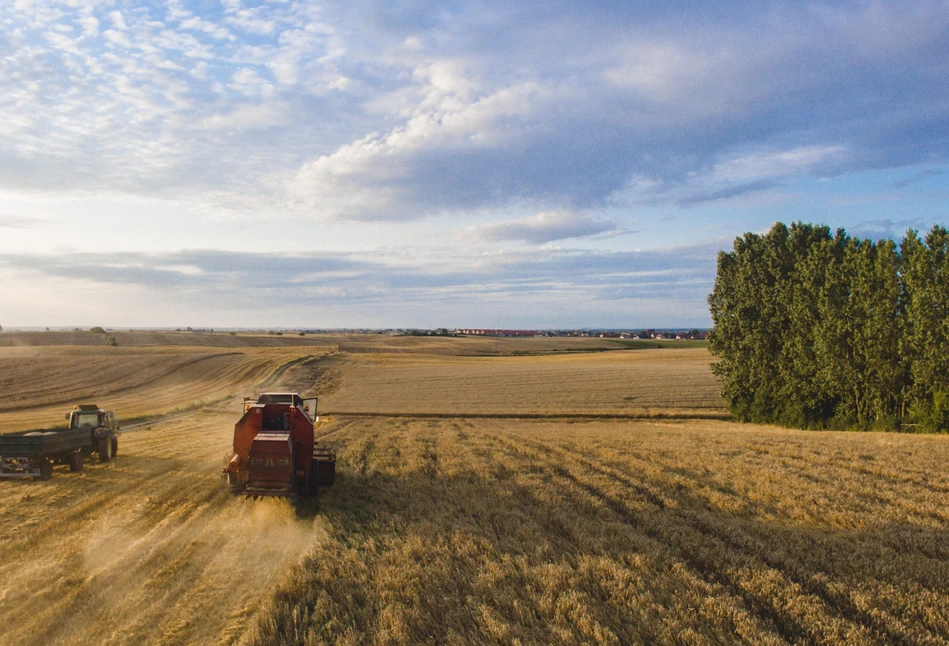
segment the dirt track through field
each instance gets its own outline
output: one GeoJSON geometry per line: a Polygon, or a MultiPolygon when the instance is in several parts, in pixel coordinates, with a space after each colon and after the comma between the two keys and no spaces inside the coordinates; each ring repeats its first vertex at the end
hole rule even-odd
{"type": "Polygon", "coordinates": [[[119,456],[107,465],[90,458],[79,475],[57,466],[50,482],[2,481],[0,540],[4,557],[0,567],[0,643],[49,644],[207,643],[232,642],[240,637],[250,616],[265,597],[276,573],[326,535],[318,516],[297,513],[286,501],[232,498],[217,475],[231,439],[235,410],[205,410],[121,436],[119,456]]]}

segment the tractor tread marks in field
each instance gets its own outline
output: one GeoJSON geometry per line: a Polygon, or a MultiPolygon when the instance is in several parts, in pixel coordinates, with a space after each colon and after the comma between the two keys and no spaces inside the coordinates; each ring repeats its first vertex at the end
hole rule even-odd
{"type": "MultiPolygon", "coordinates": [[[[641,532],[665,546],[675,557],[680,559],[696,574],[710,576],[709,581],[724,586],[734,596],[744,599],[750,609],[761,615],[769,618],[782,638],[791,641],[803,634],[809,634],[811,639],[818,641],[835,638],[831,635],[812,634],[810,623],[797,620],[790,616],[769,596],[754,595],[733,577],[732,572],[740,572],[743,565],[727,547],[738,547],[738,554],[745,554],[743,545],[728,545],[727,535],[703,530],[677,509],[669,509],[667,516],[675,517],[680,531],[687,533],[700,533],[702,540],[668,543],[669,534],[657,528],[639,511],[631,509],[625,499],[619,499],[606,493],[596,486],[582,480],[565,467],[558,467],[556,473],[577,488],[599,500],[626,522],[641,532]],[[689,551],[686,544],[703,544],[703,552],[709,552],[714,556],[707,556],[689,551]]],[[[542,445],[521,439],[521,445],[529,445],[542,456],[556,453],[560,456],[574,461],[591,472],[603,472],[598,467],[582,460],[573,452],[542,445]]],[[[834,604],[821,600],[823,607],[847,622],[853,621],[842,614],[833,611],[834,604]]],[[[788,574],[779,569],[769,568],[781,579],[788,574]]],[[[852,627],[866,631],[867,626],[858,623],[852,627]]],[[[654,505],[657,513],[664,511],[666,506],[654,505]]],[[[761,554],[752,554],[751,558],[760,558],[761,554]]],[[[792,586],[797,583],[789,580],[787,584],[792,586]]],[[[836,638],[850,633],[846,630],[836,638]]],[[[637,490],[643,487],[636,485],[637,490]]]]}

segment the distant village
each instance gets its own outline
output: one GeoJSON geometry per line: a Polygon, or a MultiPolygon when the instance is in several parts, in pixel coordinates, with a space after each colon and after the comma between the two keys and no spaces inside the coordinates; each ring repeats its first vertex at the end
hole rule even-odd
{"type": "MultiPolygon", "coordinates": [[[[237,330],[228,328],[216,331],[233,334],[238,332],[267,333],[271,335],[296,334],[303,336],[310,334],[341,333],[382,334],[414,336],[471,336],[494,337],[578,337],[636,340],[708,340],[709,329],[652,329],[630,330],[604,329],[577,329],[573,330],[551,329],[526,330],[518,329],[462,328],[446,328],[426,329],[404,328],[373,329],[367,328],[339,328],[317,329],[284,328],[279,330],[243,329],[237,330]]],[[[215,333],[215,328],[187,328],[149,328],[154,331],[167,331],[197,333],[215,333]]],[[[93,327],[89,331],[105,335],[111,328],[93,327]]],[[[82,328],[72,328],[73,332],[84,332],[82,328]]],[[[40,330],[43,328],[23,328],[23,330],[40,330]]],[[[65,331],[71,328],[57,328],[65,331]]],[[[48,326],[45,331],[51,331],[48,326]]],[[[0,333],[4,328],[0,326],[0,333]]]]}
{"type": "MultiPolygon", "coordinates": [[[[307,329],[295,332],[302,334],[349,333],[366,334],[383,334],[413,336],[471,336],[494,337],[572,337],[605,338],[633,340],[708,340],[709,329],[649,329],[629,330],[607,329],[507,329],[475,328],[394,328],[382,329],[360,328],[334,328],[330,329],[307,329]]],[[[282,334],[285,332],[270,330],[270,334],[282,334]]]]}
{"type": "Polygon", "coordinates": [[[592,337],[637,340],[707,340],[709,331],[700,329],[678,330],[657,329],[633,330],[529,330],[462,328],[451,330],[442,328],[434,331],[410,331],[425,335],[480,336],[503,337],[592,337]]]}

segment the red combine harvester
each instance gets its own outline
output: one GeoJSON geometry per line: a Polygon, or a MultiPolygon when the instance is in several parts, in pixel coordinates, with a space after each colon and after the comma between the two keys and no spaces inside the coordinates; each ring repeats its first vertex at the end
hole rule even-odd
{"type": "Polygon", "coordinates": [[[317,398],[303,399],[296,393],[263,393],[254,398],[243,398],[244,413],[234,428],[233,455],[223,472],[233,493],[249,495],[299,496],[315,496],[319,486],[330,486],[334,482],[336,457],[334,449],[316,447],[314,441],[314,420],[316,413],[317,398]]]}

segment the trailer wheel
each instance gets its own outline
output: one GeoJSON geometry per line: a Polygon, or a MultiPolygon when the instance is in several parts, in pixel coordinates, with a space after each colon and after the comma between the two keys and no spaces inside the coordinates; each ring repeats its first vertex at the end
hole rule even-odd
{"type": "Polygon", "coordinates": [[[81,451],[77,451],[69,454],[69,466],[71,472],[78,472],[82,470],[83,466],[83,459],[81,451]]]}
{"type": "Polygon", "coordinates": [[[41,458],[39,465],[40,476],[34,476],[35,480],[45,481],[50,479],[52,475],[52,465],[48,458],[41,458]]]}
{"type": "Polygon", "coordinates": [[[100,439],[98,443],[98,448],[99,462],[107,462],[111,460],[112,456],[112,445],[111,438],[106,437],[100,439]]]}
{"type": "Polygon", "coordinates": [[[117,457],[118,449],[118,441],[117,437],[111,440],[112,455],[113,459],[116,455],[117,457]]]}

